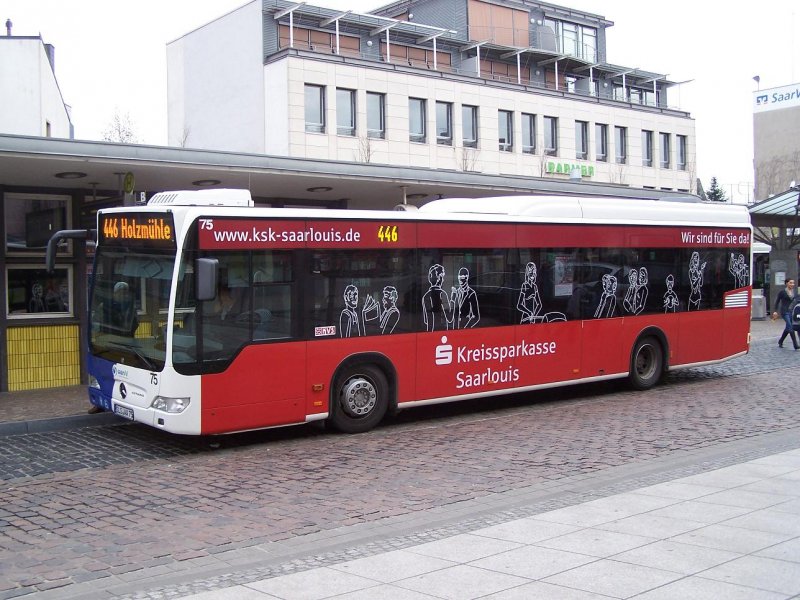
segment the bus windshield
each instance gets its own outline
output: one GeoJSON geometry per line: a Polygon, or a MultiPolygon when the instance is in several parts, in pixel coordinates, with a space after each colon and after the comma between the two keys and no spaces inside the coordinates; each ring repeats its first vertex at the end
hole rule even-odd
{"type": "Polygon", "coordinates": [[[91,297],[90,318],[90,351],[93,355],[115,362],[154,371],[162,371],[165,361],[165,342],[164,335],[168,314],[170,285],[175,261],[175,251],[132,251],[127,248],[112,248],[107,249],[99,248],[96,256],[91,297]]]}

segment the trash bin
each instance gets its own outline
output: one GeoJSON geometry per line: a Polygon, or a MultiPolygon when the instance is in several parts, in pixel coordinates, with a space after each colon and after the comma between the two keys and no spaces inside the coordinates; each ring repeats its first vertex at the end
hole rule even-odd
{"type": "Polygon", "coordinates": [[[766,320],[766,302],[762,290],[753,290],[751,306],[751,320],[766,320]]]}

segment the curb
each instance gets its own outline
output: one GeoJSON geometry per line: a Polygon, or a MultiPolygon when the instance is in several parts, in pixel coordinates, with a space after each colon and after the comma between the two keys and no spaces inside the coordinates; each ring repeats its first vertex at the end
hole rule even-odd
{"type": "Polygon", "coordinates": [[[34,433],[42,433],[69,430],[82,427],[118,425],[130,423],[131,422],[108,412],[103,413],[80,415],[23,421],[16,421],[0,423],[0,437],[34,433]]]}

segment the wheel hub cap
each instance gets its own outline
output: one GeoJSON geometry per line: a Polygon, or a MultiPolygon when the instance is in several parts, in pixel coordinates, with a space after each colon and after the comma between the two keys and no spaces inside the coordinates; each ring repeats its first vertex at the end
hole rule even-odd
{"type": "Polygon", "coordinates": [[[357,378],[349,381],[345,386],[343,390],[342,406],[349,415],[357,417],[363,417],[372,411],[376,405],[377,397],[376,389],[368,380],[361,378],[357,378]]]}

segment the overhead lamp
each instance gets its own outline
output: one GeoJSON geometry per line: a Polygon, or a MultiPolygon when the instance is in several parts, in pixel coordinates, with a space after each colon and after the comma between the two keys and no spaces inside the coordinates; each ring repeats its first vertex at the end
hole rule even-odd
{"type": "Polygon", "coordinates": [[[217,185],[221,183],[221,180],[212,179],[206,179],[202,180],[197,180],[192,182],[193,185],[200,187],[207,187],[217,185]]]}
{"type": "Polygon", "coordinates": [[[56,178],[65,179],[78,179],[83,178],[87,176],[87,174],[83,172],[71,171],[73,172],[64,172],[56,173],[55,176],[56,178]]]}
{"type": "Polygon", "coordinates": [[[313,187],[307,188],[308,193],[309,192],[316,193],[327,192],[332,190],[334,188],[327,186],[316,186],[318,187],[313,187]]]}

